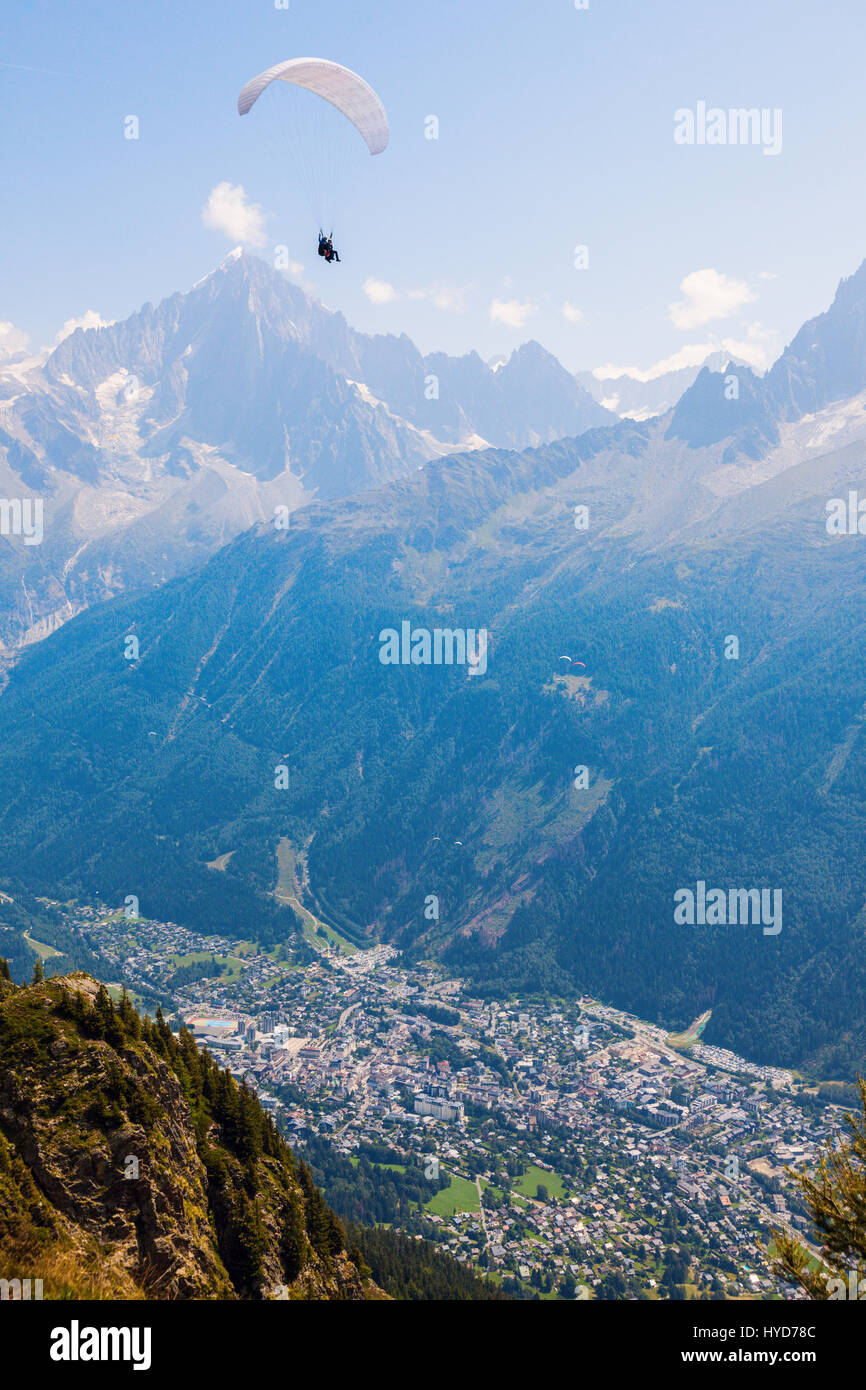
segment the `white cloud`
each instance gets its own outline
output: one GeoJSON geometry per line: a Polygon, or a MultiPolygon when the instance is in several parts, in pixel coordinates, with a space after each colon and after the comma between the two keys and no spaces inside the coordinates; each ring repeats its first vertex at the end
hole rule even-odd
{"type": "Polygon", "coordinates": [[[248,202],[243,187],[224,181],[213,188],[202,210],[202,219],[205,226],[224,233],[231,241],[249,246],[261,247],[265,244],[264,215],[259,205],[248,202]]]}
{"type": "Polygon", "coordinates": [[[776,330],[768,329],[758,322],[753,322],[747,325],[745,339],[723,338],[718,346],[731,356],[743,359],[760,372],[767,370],[777,358],[781,349],[781,344],[776,330]]]}
{"type": "Polygon", "coordinates": [[[537,306],[532,301],[522,302],[515,300],[506,301],[502,300],[494,300],[491,305],[490,312],[491,321],[501,323],[513,328],[522,328],[528,318],[537,312],[537,306]]]}
{"type": "Polygon", "coordinates": [[[455,287],[439,285],[428,288],[409,291],[408,297],[413,300],[422,300],[430,303],[435,307],[445,312],[461,314],[466,311],[466,298],[469,287],[455,287]]]}
{"type": "Polygon", "coordinates": [[[368,277],[363,284],[363,291],[371,302],[378,305],[390,303],[398,298],[397,290],[390,283],[379,280],[373,277],[368,277]]]}
{"type": "Polygon", "coordinates": [[[671,304],[668,317],[675,327],[686,330],[700,326],[712,320],[730,317],[744,305],[755,299],[754,291],[745,282],[736,280],[710,268],[692,272],[685,276],[679,285],[686,298],[671,304]]]}
{"type": "Polygon", "coordinates": [[[653,364],[649,369],[609,364],[593,369],[593,374],[599,382],[624,376],[643,382],[647,382],[679,369],[702,365],[710,355],[721,352],[744,361],[760,372],[765,371],[776,359],[780,350],[778,334],[756,321],[746,326],[746,338],[720,337],[713,335],[703,343],[685,345],[675,353],[653,364]]]}
{"type": "Polygon", "coordinates": [[[99,313],[93,310],[88,310],[80,317],[67,319],[56,336],[55,341],[57,345],[79,328],[85,330],[109,326],[109,321],[104,320],[99,313]]]}
{"type": "Polygon", "coordinates": [[[645,370],[634,366],[622,366],[610,364],[593,369],[593,375],[600,381],[614,379],[623,376],[642,382],[648,382],[672,371],[702,364],[710,354],[718,348],[718,342],[686,345],[667,358],[661,360],[645,370]]]}
{"type": "Polygon", "coordinates": [[[0,360],[7,360],[26,351],[29,341],[29,335],[15,327],[10,321],[0,321],[0,360]]]}
{"type": "Polygon", "coordinates": [[[460,287],[440,284],[401,292],[388,282],[368,277],[363,286],[363,291],[371,302],[378,305],[391,303],[403,298],[413,301],[424,301],[444,312],[460,314],[465,313],[467,293],[475,286],[460,287]]]}
{"type": "Polygon", "coordinates": [[[567,301],[562,305],[562,314],[569,322],[575,324],[583,320],[583,312],[575,305],[567,301]]]}

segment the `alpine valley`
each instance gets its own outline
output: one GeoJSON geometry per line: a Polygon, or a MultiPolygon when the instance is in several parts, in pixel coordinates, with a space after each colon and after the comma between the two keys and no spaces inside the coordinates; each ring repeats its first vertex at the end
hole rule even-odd
{"type": "Polygon", "coordinates": [[[712,1009],[706,1039],[756,1060],[838,1078],[866,1068],[866,787],[863,543],[855,522],[866,490],[866,265],[840,286],[831,308],[804,326],[765,377],[737,364],[701,372],[673,407],[647,419],[616,419],[540,348],[530,343],[496,371],[477,358],[423,358],[406,338],[363,338],[251,257],[236,256],[192,290],[109,328],[74,333],[43,364],[7,373],[2,420],[4,485],[47,494],[45,545],[3,544],[5,640],[15,656],[0,702],[0,858],[6,930],[20,942],[38,898],[137,905],[143,917],[301,951],[304,910],[356,945],[394,944],[409,963],[435,957],[483,996],[590,993],[673,1029],[712,1009]],[[781,893],[781,928],[675,920],[675,894],[699,886],[781,893]],[[486,666],[382,662],[382,632],[412,630],[487,633],[486,666]],[[835,499],[855,526],[827,527],[835,499]],[[280,503],[291,512],[287,526],[271,520],[280,503]]]}

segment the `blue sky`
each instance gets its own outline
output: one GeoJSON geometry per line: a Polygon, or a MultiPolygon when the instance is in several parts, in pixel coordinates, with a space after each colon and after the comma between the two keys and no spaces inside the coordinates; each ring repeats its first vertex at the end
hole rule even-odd
{"type": "Polygon", "coordinates": [[[230,250],[238,238],[203,224],[202,210],[215,186],[227,182],[262,213],[262,256],[286,244],[304,283],[365,331],[406,332],[424,349],[502,355],[532,336],[574,369],[615,365],[645,369],[719,343],[745,346],[757,362],[772,359],[804,319],[826,307],[841,276],[852,273],[866,254],[862,0],[810,6],[799,0],[730,0],[723,6],[672,0],[592,0],[583,12],[570,0],[292,1],[284,11],[269,0],[153,0],[131,7],[91,0],[72,6],[33,0],[5,11],[0,59],[2,217],[0,316],[38,348],[53,341],[64,322],[91,311],[111,321],[194,283],[230,250]],[[361,72],[381,92],[392,124],[391,146],[372,160],[358,140],[354,184],[338,216],[339,269],[316,261],[314,220],[265,108],[240,119],[234,109],[238,90],[254,74],[282,58],[308,54],[333,58],[361,72]],[[782,109],[782,150],[774,157],[751,145],[676,145],[673,113],[701,102],[713,106],[782,109]],[[141,122],[138,141],[124,139],[124,118],[133,113],[141,122]],[[589,246],[589,268],[574,268],[574,246],[589,246]],[[424,139],[429,114],[440,119],[439,141],[424,139]]]}

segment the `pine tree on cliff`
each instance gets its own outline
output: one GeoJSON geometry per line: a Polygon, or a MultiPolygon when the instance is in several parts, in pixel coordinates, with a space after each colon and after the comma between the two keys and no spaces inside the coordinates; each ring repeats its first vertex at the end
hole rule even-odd
{"type": "Polygon", "coordinates": [[[293,1191],[286,1195],[280,1232],[280,1252],[283,1263],[284,1277],[290,1282],[296,1278],[303,1268],[306,1260],[307,1252],[303,1202],[298,1194],[293,1191]]]}
{"type": "Polygon", "coordinates": [[[122,1048],[126,1041],[126,1034],[120,1018],[104,985],[100,984],[96,995],[95,1006],[97,1034],[115,1048],[122,1048]]]}
{"type": "Polygon", "coordinates": [[[140,1040],[142,1032],[141,1021],[137,1012],[132,1003],[125,987],[122,991],[120,1002],[118,1008],[118,1013],[126,1035],[135,1040],[140,1040]]]}

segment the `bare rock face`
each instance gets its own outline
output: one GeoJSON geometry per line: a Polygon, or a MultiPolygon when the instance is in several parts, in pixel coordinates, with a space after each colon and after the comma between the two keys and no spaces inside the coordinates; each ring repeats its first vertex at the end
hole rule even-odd
{"type": "Polygon", "coordinates": [[[180,1045],[164,1024],[141,1021],[126,1001],[116,1009],[98,982],[80,974],[20,988],[0,978],[0,1041],[5,1063],[0,1084],[0,1252],[4,1268],[43,1278],[47,1297],[140,1297],[169,1299],[360,1298],[380,1296],[345,1254],[342,1229],[256,1102],[185,1037],[180,1045]]]}

